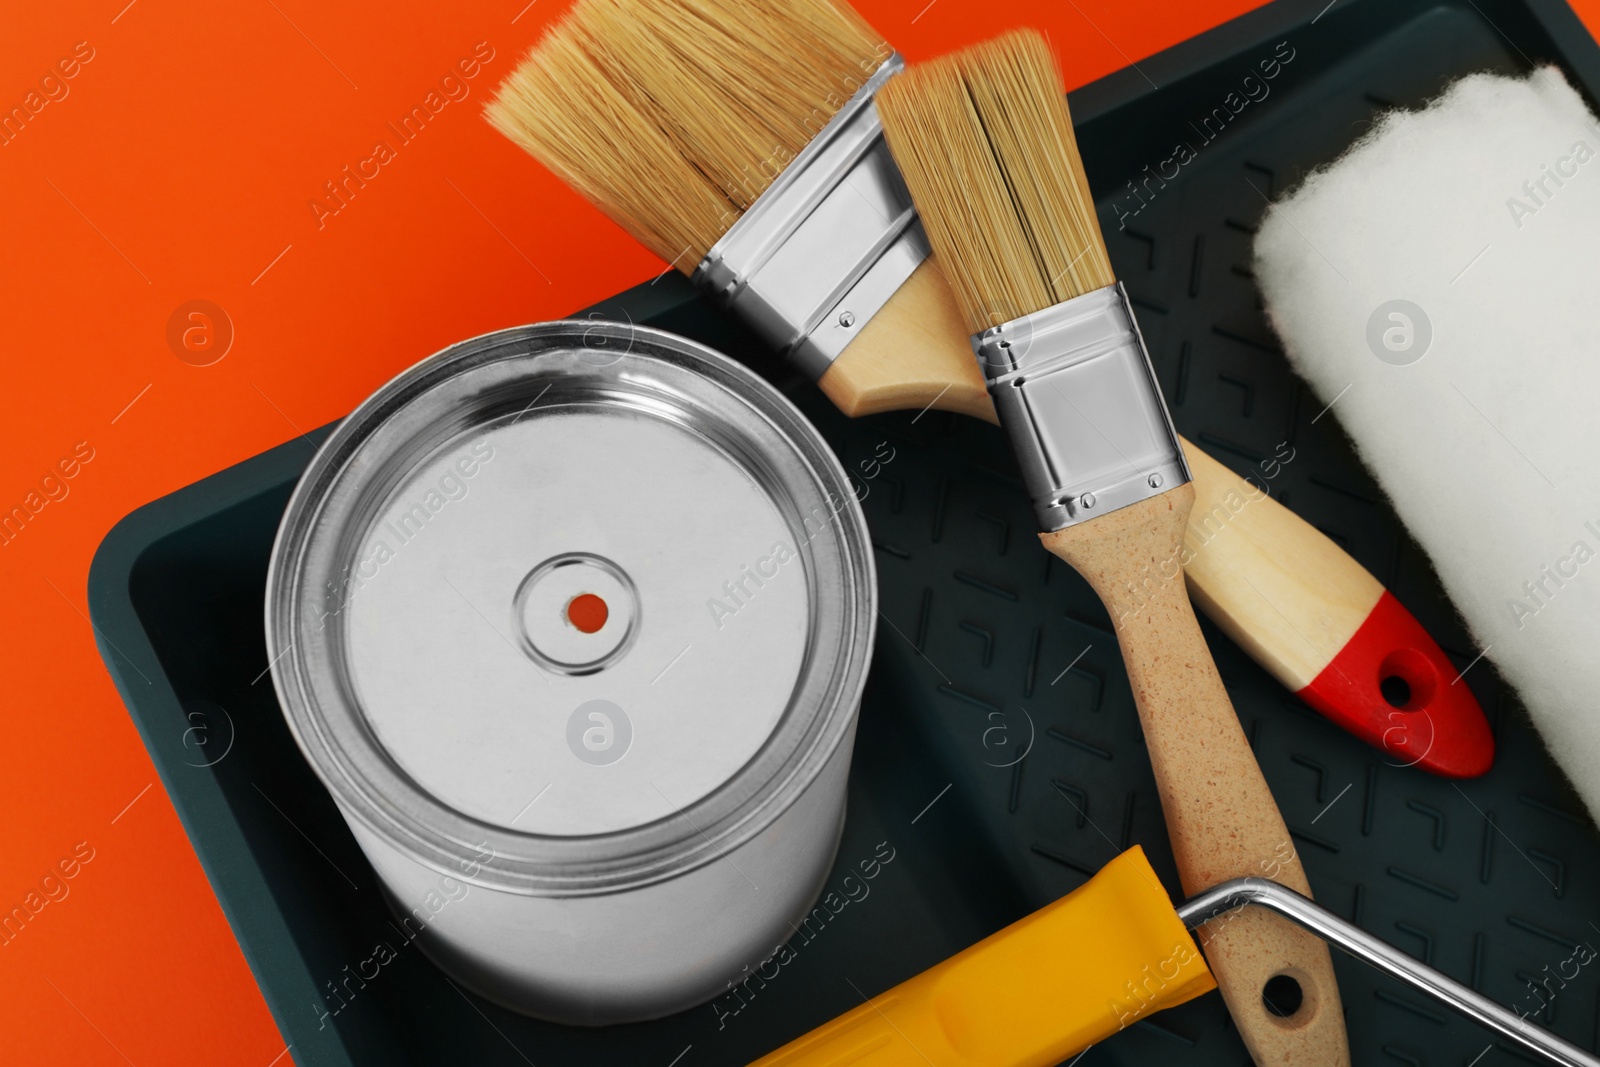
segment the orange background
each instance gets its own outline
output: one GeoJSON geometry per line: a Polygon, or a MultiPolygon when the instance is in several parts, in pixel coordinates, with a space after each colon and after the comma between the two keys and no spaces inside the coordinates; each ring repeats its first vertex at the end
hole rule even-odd
{"type": "MultiPolygon", "coordinates": [[[[342,12],[311,0],[133,0],[13,5],[0,36],[0,111],[9,112],[82,40],[94,54],[0,153],[6,251],[0,258],[0,351],[4,351],[0,513],[20,504],[80,441],[94,454],[0,553],[6,626],[0,648],[4,725],[0,749],[0,914],[19,904],[82,841],[95,856],[0,954],[0,1061],[80,1064],[289,1064],[284,1045],[96,649],[86,614],[85,579],[93,552],[113,523],[138,506],[343,415],[386,378],[452,341],[511,325],[561,316],[658,273],[660,264],[491,129],[478,114],[484,100],[566,0],[370,4],[342,12]],[[380,138],[481,41],[494,50],[464,101],[450,104],[321,227],[308,202],[380,138]],[[201,368],[177,359],[167,341],[168,316],[192,298],[221,305],[236,333],[225,359],[201,368]]],[[[861,11],[912,61],[1024,22],[1048,30],[1072,86],[1090,81],[1257,5],[1258,0],[1030,0],[860,0],[861,11]]],[[[1590,27],[1600,24],[1600,0],[1578,4],[1590,27]]]]}

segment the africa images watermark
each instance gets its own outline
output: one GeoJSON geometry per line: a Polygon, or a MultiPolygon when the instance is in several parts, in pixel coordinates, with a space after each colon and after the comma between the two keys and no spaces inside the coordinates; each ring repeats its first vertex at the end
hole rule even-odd
{"type": "MultiPolygon", "coordinates": [[[[798,557],[798,551],[782,542],[775,542],[765,555],[742,567],[739,572],[722,584],[721,595],[707,598],[706,607],[717,630],[721,630],[725,624],[724,620],[737,615],[752,602],[766,584],[777,577],[784,566],[798,557]]],[[[826,494],[827,506],[816,504],[802,521],[805,543],[809,543],[833,522],[846,505],[846,500],[829,490],[826,494]]],[[[870,492],[870,484],[896,456],[898,452],[885,442],[879,442],[871,459],[859,462],[864,478],[851,484],[856,501],[864,500],[870,492]]]]}
{"type": "MultiPolygon", "coordinates": [[[[1108,1008],[1118,1024],[1119,1031],[1134,1023],[1147,1012],[1156,1008],[1161,992],[1182,973],[1183,966],[1195,958],[1193,943],[1174,944],[1169,954],[1155,964],[1146,964],[1137,977],[1124,982],[1124,995],[1121,999],[1108,1001],[1108,1008]]],[[[1291,842],[1285,839],[1275,847],[1272,855],[1259,861],[1260,876],[1277,882],[1285,867],[1295,861],[1296,854],[1291,842]]],[[[1216,938],[1245,909],[1236,907],[1202,925],[1195,931],[1199,945],[1203,947],[1216,938]]]]}
{"type": "MultiPolygon", "coordinates": [[[[1596,550],[1586,538],[1578,538],[1566,554],[1541,567],[1536,575],[1522,584],[1521,594],[1507,599],[1506,606],[1519,631],[1551,603],[1566,585],[1579,576],[1581,567],[1596,557],[1596,550]]],[[[1584,522],[1584,532],[1600,545],[1600,528],[1595,521],[1584,522]]]]}
{"type": "Polygon", "coordinates": [[[417,104],[395,122],[386,123],[386,129],[393,136],[376,140],[368,155],[353,164],[346,164],[335,178],[325,181],[323,193],[306,201],[319,230],[324,229],[328,219],[340,214],[366,185],[382,174],[382,168],[398,158],[398,150],[412,143],[423,131],[450,103],[464,101],[470,93],[470,81],[482,72],[483,67],[494,60],[497,51],[486,41],[476,43],[471,54],[462,58],[439,78],[437,88],[429,90],[417,104]]]}
{"type": "Polygon", "coordinates": [[[1200,151],[1220,136],[1228,126],[1251,104],[1265,102],[1271,90],[1270,84],[1296,56],[1296,50],[1285,40],[1277,44],[1271,57],[1260,59],[1251,73],[1244,76],[1238,88],[1229,91],[1218,105],[1196,122],[1191,120],[1188,124],[1197,136],[1198,145],[1185,138],[1173,146],[1171,155],[1153,166],[1148,164],[1142,168],[1142,178],[1126,180],[1127,194],[1113,197],[1111,205],[1118,218],[1119,229],[1125,229],[1128,219],[1135,217],[1171,182],[1179,177],[1182,168],[1198,157],[1200,151]]]}
{"type": "Polygon", "coordinates": [[[1537,1005],[1532,1008],[1525,1010],[1518,1005],[1515,1009],[1518,1017],[1525,1021],[1531,1016],[1542,1013],[1553,1003],[1559,991],[1566,987],[1566,983],[1575,980],[1583,967],[1596,959],[1596,950],[1590,943],[1584,942],[1574,946],[1572,953],[1564,960],[1557,964],[1554,973],[1548,964],[1542,968],[1542,978],[1526,977],[1526,985],[1537,1005]]]}
{"type": "Polygon", "coordinates": [[[96,51],[86,39],[75,44],[70,54],[61,58],[37,80],[38,88],[29,88],[23,95],[19,103],[0,113],[0,147],[8,147],[50,104],[64,101],[70,94],[69,82],[81,72],[83,66],[91,62],[96,56],[96,51]]]}
{"type": "Polygon", "coordinates": [[[339,615],[366,584],[376,578],[383,567],[397,557],[399,549],[418,538],[449,504],[466,498],[470,491],[470,483],[494,457],[494,446],[486,439],[481,439],[457,455],[446,471],[406,507],[377,526],[363,556],[354,564],[345,566],[339,579],[327,581],[322,607],[318,610],[318,629],[325,628],[328,619],[339,615]]]}
{"type": "Polygon", "coordinates": [[[96,851],[87,840],[76,843],[70,854],[57,861],[39,880],[37,888],[29,890],[22,898],[21,902],[0,917],[0,948],[6,948],[32,923],[37,921],[40,915],[49,904],[63,902],[71,892],[69,882],[80,874],[83,867],[95,859],[96,851]]]}
{"type": "MultiPolygon", "coordinates": [[[[319,1018],[319,1030],[327,1027],[329,1019],[338,1015],[373,981],[383,973],[383,968],[395,961],[445,908],[466,898],[472,889],[469,883],[447,874],[440,876],[435,887],[428,890],[422,901],[411,907],[395,929],[400,943],[398,949],[387,940],[377,942],[370,954],[355,963],[354,971],[348,963],[341,970],[341,975],[326,980],[322,1003],[312,1005],[319,1018]]],[[[474,877],[495,858],[494,849],[486,842],[474,846],[476,855],[457,861],[457,867],[467,879],[474,877]]]]}
{"type": "Polygon", "coordinates": [[[72,489],[68,483],[80,473],[82,468],[95,458],[95,450],[87,440],[76,443],[70,453],[62,456],[40,477],[36,488],[31,488],[23,496],[21,502],[0,513],[0,547],[6,547],[19,536],[29,523],[34,521],[49,503],[64,501],[72,489]]]}
{"type": "Polygon", "coordinates": [[[1526,218],[1534,216],[1551,202],[1568,181],[1578,176],[1581,166],[1595,157],[1595,151],[1587,141],[1579,140],[1570,147],[1568,154],[1557,158],[1554,164],[1542,164],[1538,175],[1524,182],[1520,191],[1522,196],[1507,197],[1506,205],[1516,229],[1522,229],[1526,218]]]}
{"type": "Polygon", "coordinates": [[[728,981],[729,992],[711,1003],[720,1030],[725,1028],[728,1019],[739,1014],[757,994],[781,974],[781,968],[798,958],[798,950],[811,943],[827,925],[853,902],[859,903],[867,899],[871,890],[869,885],[896,856],[896,851],[886,840],[875,846],[874,855],[857,863],[856,870],[844,876],[837,890],[827,890],[810,913],[794,926],[795,936],[774,950],[773,954],[754,968],[744,967],[745,975],[737,981],[728,981]]]}
{"type": "MultiPolygon", "coordinates": [[[[840,81],[837,88],[828,92],[822,103],[814,107],[799,121],[809,138],[816,137],[894,52],[887,42],[880,41],[875,45],[873,55],[859,62],[860,78],[847,74],[840,81]]],[[[794,159],[794,151],[776,144],[770,153],[755,164],[744,163],[731,181],[732,191],[751,204],[794,159]]],[[[730,208],[723,212],[719,221],[725,227],[736,221],[740,213],[730,208]]]]}
{"type": "Polygon", "coordinates": [[[1260,483],[1250,478],[1243,479],[1246,489],[1242,492],[1231,486],[1204,512],[1197,506],[1191,517],[1182,543],[1177,550],[1154,565],[1142,564],[1138,579],[1126,582],[1116,610],[1115,625],[1120,628],[1124,623],[1138,616],[1166,584],[1183,580],[1183,570],[1242,512],[1252,503],[1269,498],[1270,490],[1265,483],[1274,479],[1297,457],[1297,451],[1285,441],[1277,444],[1273,455],[1257,463],[1260,483]]]}

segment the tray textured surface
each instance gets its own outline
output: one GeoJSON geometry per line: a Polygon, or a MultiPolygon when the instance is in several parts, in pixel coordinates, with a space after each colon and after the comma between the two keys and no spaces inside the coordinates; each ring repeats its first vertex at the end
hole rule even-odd
{"type": "MultiPolygon", "coordinates": [[[[715,1004],[653,1023],[594,1031],[531,1022],[461,991],[395,933],[372,871],[290,739],[263,669],[262,587],[273,532],[311,445],[299,439],[140,510],[116,527],[97,556],[89,590],[103,650],[299,1064],[743,1064],[1078,885],[1125,846],[1142,843],[1171,891],[1178,883],[1110,622],[1085,584],[1038,545],[1027,500],[999,430],[934,411],[847,421],[673,276],[602,305],[601,313],[675,330],[715,346],[773,376],[817,424],[860,484],[877,554],[884,622],[862,715],[845,838],[830,886],[850,901],[813,936],[715,1004]],[[886,841],[895,858],[861,873],[886,841]],[[374,962],[380,943],[399,950],[390,963],[374,962]]],[[[1520,706],[1466,637],[1431,572],[1337,429],[1288,369],[1261,314],[1249,267],[1251,233],[1269,197],[1341,150],[1383,106],[1418,104],[1461,73],[1560,61],[1579,85],[1596,86],[1597,51],[1565,8],[1541,3],[1355,3],[1277,3],[1072,96],[1115,267],[1130,290],[1178,428],[1328,533],[1387,584],[1445,646],[1491,717],[1498,762],[1485,778],[1457,784],[1399,766],[1308,711],[1211,627],[1206,635],[1321,902],[1367,929],[1589,1049],[1600,1043],[1600,969],[1590,965],[1536,997],[1528,983],[1572,971],[1576,947],[1600,944],[1600,836],[1542,747],[1520,706]],[[1266,58],[1280,62],[1266,98],[1248,104],[1209,139],[1199,125],[1266,58]],[[1175,180],[1142,184],[1182,140],[1197,151],[1175,180]]],[[[1355,1063],[1496,1064],[1526,1059],[1435,1004],[1337,955],[1355,1063]]],[[[1207,997],[1135,1026],[1084,1055],[1082,1064],[1247,1064],[1218,997],[1207,997]]]]}

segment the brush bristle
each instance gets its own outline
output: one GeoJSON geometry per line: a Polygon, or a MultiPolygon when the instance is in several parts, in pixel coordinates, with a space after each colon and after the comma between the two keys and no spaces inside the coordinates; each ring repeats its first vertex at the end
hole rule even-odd
{"type": "Polygon", "coordinates": [[[850,7],[827,0],[784,0],[751,5],[747,0],[581,0],[506,80],[486,110],[490,122],[674,267],[690,274],[707,251],[890,54],[888,47],[850,7]]]}
{"type": "Polygon", "coordinates": [[[948,278],[970,332],[975,333],[1115,282],[1076,144],[1058,70],[1045,40],[1033,31],[1019,31],[915,67],[892,79],[874,98],[889,145],[903,173],[941,267],[948,278]]]}

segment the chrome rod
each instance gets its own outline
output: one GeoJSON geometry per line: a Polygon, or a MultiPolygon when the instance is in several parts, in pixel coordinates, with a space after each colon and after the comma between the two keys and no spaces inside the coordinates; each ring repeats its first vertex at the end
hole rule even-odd
{"type": "Polygon", "coordinates": [[[1444,974],[1420,962],[1325,909],[1295,891],[1264,879],[1248,878],[1225,882],[1191,899],[1176,910],[1180,918],[1190,930],[1244,905],[1258,905],[1280,914],[1369,965],[1420,990],[1523,1047],[1566,1067],[1600,1067],[1600,1057],[1569,1043],[1444,974]]]}

